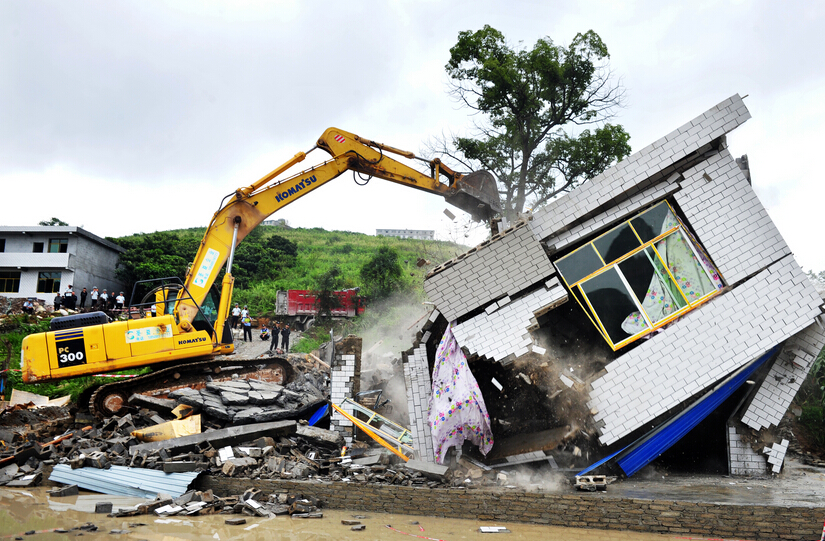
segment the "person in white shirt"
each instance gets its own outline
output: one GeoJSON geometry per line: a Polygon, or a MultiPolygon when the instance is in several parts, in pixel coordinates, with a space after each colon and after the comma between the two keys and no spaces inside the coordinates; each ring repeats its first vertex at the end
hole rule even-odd
{"type": "Polygon", "coordinates": [[[242,319],[247,317],[248,315],[249,317],[249,312],[247,306],[245,305],[241,311],[241,315],[240,313],[242,319]]]}
{"type": "Polygon", "coordinates": [[[101,305],[102,309],[105,310],[107,309],[108,295],[107,291],[105,288],[101,294],[100,294],[99,298],[101,305]]]}
{"type": "Polygon", "coordinates": [[[97,308],[98,299],[99,295],[100,295],[97,287],[94,287],[91,293],[91,308],[93,309],[97,308]]]}
{"type": "Polygon", "coordinates": [[[232,311],[231,316],[231,328],[234,330],[236,327],[241,315],[241,310],[238,303],[236,303],[232,311]]]}
{"type": "Polygon", "coordinates": [[[116,302],[116,309],[120,310],[123,309],[124,303],[125,305],[125,300],[124,293],[120,292],[118,296],[117,296],[115,300],[116,302]]]}

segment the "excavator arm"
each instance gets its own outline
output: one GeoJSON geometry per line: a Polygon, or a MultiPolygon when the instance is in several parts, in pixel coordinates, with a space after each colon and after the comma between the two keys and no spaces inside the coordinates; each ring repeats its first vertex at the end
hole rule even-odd
{"type": "MultiPolygon", "coordinates": [[[[182,288],[161,286],[144,306],[157,305],[157,317],[107,322],[105,314],[78,314],[53,320],[50,331],[26,336],[21,347],[22,379],[29,383],[160,364],[171,367],[142,377],[142,389],[161,382],[170,368],[172,380],[205,370],[220,371],[222,364],[209,358],[234,351],[232,336],[226,324],[234,283],[232,264],[235,249],[251,230],[276,211],[350,170],[361,175],[380,178],[438,195],[483,221],[500,211],[494,178],[484,171],[463,175],[455,172],[436,160],[422,160],[429,168],[428,175],[390,157],[394,155],[417,160],[413,154],[330,127],[311,150],[322,149],[331,155],[329,160],[299,173],[279,179],[308,155],[302,152],[254,183],[230,193],[211,219],[192,265],[188,270],[182,288]],[[213,320],[212,304],[205,301],[223,265],[226,269],[219,303],[213,320]],[[203,325],[202,320],[214,321],[214,325],[203,325]],[[165,309],[173,303],[171,313],[165,309]]],[[[127,382],[102,386],[91,396],[95,411],[116,411],[134,390],[127,382]]],[[[288,365],[276,363],[287,378],[288,365]]]]}
{"type": "Polygon", "coordinates": [[[438,160],[426,161],[430,169],[429,176],[388,156],[394,154],[410,159],[417,159],[414,154],[363,138],[336,128],[328,128],[318,140],[316,147],[327,151],[333,158],[316,166],[281,180],[274,179],[306,158],[307,153],[302,152],[249,186],[238,189],[214,215],[207,229],[194,261],[187,273],[184,284],[191,295],[178,301],[176,309],[180,328],[184,333],[192,329],[191,324],[221,268],[228,263],[222,286],[221,303],[218,309],[215,330],[220,343],[231,343],[231,338],[224,329],[231,302],[231,295],[234,282],[231,271],[234,248],[258,225],[269,216],[285,206],[350,170],[360,174],[383,179],[445,197],[446,201],[471,214],[475,219],[488,220],[496,213],[501,211],[497,189],[492,175],[485,171],[462,175],[451,170],[438,160]]]}

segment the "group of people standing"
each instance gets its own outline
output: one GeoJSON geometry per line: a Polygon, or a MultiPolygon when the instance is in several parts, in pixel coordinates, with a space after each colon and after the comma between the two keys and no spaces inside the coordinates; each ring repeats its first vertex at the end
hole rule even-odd
{"type": "Polygon", "coordinates": [[[269,350],[278,349],[279,337],[280,335],[281,347],[284,353],[288,353],[289,347],[290,328],[289,324],[278,322],[273,326],[271,334],[271,344],[269,350]]]}
{"type": "Polygon", "coordinates": [[[74,291],[72,285],[69,285],[66,291],[62,294],[58,292],[55,296],[54,301],[54,309],[59,310],[61,306],[67,309],[85,309],[87,298],[90,298],[92,310],[111,310],[115,309],[119,310],[123,308],[125,304],[125,297],[122,291],[116,296],[112,291],[111,297],[106,288],[101,293],[96,286],[90,292],[84,287],[78,296],[74,291]]]}
{"type": "MultiPolygon", "coordinates": [[[[288,352],[290,331],[289,325],[279,322],[272,327],[271,334],[265,326],[261,330],[262,339],[266,334],[271,341],[270,350],[277,349],[280,337],[281,348],[285,353],[288,352]]],[[[252,322],[247,305],[241,309],[238,303],[236,303],[231,313],[231,327],[234,331],[240,322],[244,334],[243,341],[252,341],[252,322]]]]}

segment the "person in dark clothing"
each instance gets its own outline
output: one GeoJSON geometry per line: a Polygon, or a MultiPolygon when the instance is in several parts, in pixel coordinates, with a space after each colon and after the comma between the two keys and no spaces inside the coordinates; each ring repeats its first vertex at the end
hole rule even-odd
{"type": "Polygon", "coordinates": [[[251,319],[248,315],[242,319],[242,323],[244,336],[244,341],[247,342],[247,335],[250,342],[252,341],[252,334],[251,330],[252,328],[251,323],[251,319]]]}
{"type": "Polygon", "coordinates": [[[60,310],[60,309],[62,302],[62,295],[59,293],[57,293],[54,299],[54,309],[55,311],[60,310]]]}
{"type": "Polygon", "coordinates": [[[85,308],[85,304],[87,296],[88,295],[87,288],[84,287],[81,292],[80,295],[80,303],[79,308],[82,308],[81,309],[85,308]]]}
{"type": "Polygon", "coordinates": [[[76,305],[77,298],[73,290],[71,285],[69,285],[66,292],[64,293],[63,300],[63,304],[65,308],[74,310],[76,305]]]}
{"type": "Polygon", "coordinates": [[[289,347],[289,341],[290,331],[289,324],[285,324],[284,328],[281,331],[281,347],[284,353],[288,353],[289,347]]]}
{"type": "Polygon", "coordinates": [[[282,330],[282,325],[279,321],[278,323],[273,324],[273,327],[271,331],[271,344],[269,350],[270,352],[278,349],[279,338],[282,330]]]}

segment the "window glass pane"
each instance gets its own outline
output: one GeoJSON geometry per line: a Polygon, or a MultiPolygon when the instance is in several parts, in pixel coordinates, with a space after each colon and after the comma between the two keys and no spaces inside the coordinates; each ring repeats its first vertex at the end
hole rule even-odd
{"type": "Polygon", "coordinates": [[[620,226],[612,230],[594,241],[593,243],[598,251],[602,256],[606,264],[609,264],[640,246],[640,242],[627,223],[625,223],[620,226]]]}
{"type": "Polygon", "coordinates": [[[5,250],[5,239],[0,239],[0,252],[4,252],[5,250]]]}
{"type": "Polygon", "coordinates": [[[68,239],[62,238],[56,239],[49,239],[49,253],[67,253],[68,243],[68,239]]]}
{"type": "MultiPolygon", "coordinates": [[[[686,305],[684,300],[675,289],[675,285],[667,274],[662,264],[651,249],[647,248],[622,262],[618,266],[630,285],[634,294],[641,304],[645,313],[653,324],[674,313],[686,305]]],[[[647,323],[638,310],[627,316],[622,323],[622,329],[629,334],[633,335],[647,328],[647,323]]]]}
{"type": "Polygon", "coordinates": [[[61,272],[39,272],[38,279],[37,292],[48,293],[56,293],[60,291],[60,286],[61,272]]]}
{"type": "Polygon", "coordinates": [[[33,253],[42,253],[44,249],[44,243],[42,242],[34,242],[33,245],[33,253]]]}
{"type": "Polygon", "coordinates": [[[7,293],[15,293],[19,292],[20,272],[18,271],[0,271],[0,292],[7,293]]]}
{"type": "Polygon", "coordinates": [[[662,234],[669,229],[680,225],[678,221],[666,203],[663,202],[630,221],[636,231],[643,242],[648,242],[654,238],[662,234]]]}
{"type": "MultiPolygon", "coordinates": [[[[611,341],[615,344],[634,335],[626,331],[621,327],[628,315],[639,311],[637,306],[614,267],[584,282],[581,286],[608,335],[611,341]]],[[[648,328],[647,323],[640,317],[640,330],[648,328]]]]}
{"type": "Polygon", "coordinates": [[[598,255],[590,244],[588,244],[555,263],[568,284],[572,284],[601,268],[604,265],[598,255]]]}
{"type": "Polygon", "coordinates": [[[718,275],[714,272],[714,282],[710,279],[688,244],[687,240],[680,231],[676,231],[656,244],[657,249],[669,268],[677,284],[690,304],[718,288],[722,287],[718,275]]]}

